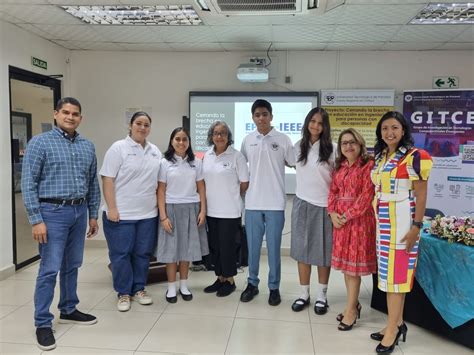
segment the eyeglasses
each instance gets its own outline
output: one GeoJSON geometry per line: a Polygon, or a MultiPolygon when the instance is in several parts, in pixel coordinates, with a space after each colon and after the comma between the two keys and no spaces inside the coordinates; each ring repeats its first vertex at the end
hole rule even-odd
{"type": "Polygon", "coordinates": [[[228,133],[227,135],[227,132],[214,132],[212,133],[213,137],[227,137],[228,133]]]}
{"type": "Polygon", "coordinates": [[[354,140],[350,140],[352,141],[343,141],[341,142],[341,146],[345,147],[350,146],[354,146],[359,144],[354,140]]]}

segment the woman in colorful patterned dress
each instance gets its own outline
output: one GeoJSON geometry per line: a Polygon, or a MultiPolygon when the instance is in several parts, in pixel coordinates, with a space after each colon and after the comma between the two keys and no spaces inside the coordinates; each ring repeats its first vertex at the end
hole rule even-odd
{"type": "Polygon", "coordinates": [[[328,201],[328,211],[334,227],[333,233],[332,268],[343,271],[347,292],[347,302],[345,311],[337,316],[339,323],[338,329],[342,331],[351,330],[358,317],[360,318],[361,307],[358,299],[362,275],[369,275],[376,272],[375,231],[375,218],[372,203],[374,196],[374,187],[370,179],[370,172],[374,165],[373,159],[368,155],[364,139],[355,129],[349,128],[341,132],[338,141],[337,149],[336,170],[333,176],[328,201]]]}
{"type": "Polygon", "coordinates": [[[406,339],[407,328],[402,318],[405,296],[412,288],[417,258],[419,235],[426,206],[427,192],[427,181],[432,165],[431,156],[425,151],[413,147],[413,141],[409,124],[403,115],[399,112],[391,111],[383,115],[377,125],[375,150],[376,162],[371,174],[376,193],[378,280],[378,288],[387,293],[388,318],[387,326],[381,331],[371,334],[371,338],[380,342],[376,349],[376,353],[391,353],[399,338],[402,334],[404,342],[406,339]]]}

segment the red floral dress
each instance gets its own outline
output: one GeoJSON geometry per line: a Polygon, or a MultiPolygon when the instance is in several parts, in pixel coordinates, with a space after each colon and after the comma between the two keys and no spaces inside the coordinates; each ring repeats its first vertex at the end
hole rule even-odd
{"type": "Polygon", "coordinates": [[[376,222],[372,203],[374,196],[374,186],[369,175],[374,165],[374,160],[369,160],[364,166],[360,158],[351,167],[346,160],[334,174],[330,188],[328,200],[328,213],[345,214],[347,221],[345,225],[339,229],[333,228],[332,268],[337,269],[348,275],[357,276],[367,275],[376,272],[376,222]]]}

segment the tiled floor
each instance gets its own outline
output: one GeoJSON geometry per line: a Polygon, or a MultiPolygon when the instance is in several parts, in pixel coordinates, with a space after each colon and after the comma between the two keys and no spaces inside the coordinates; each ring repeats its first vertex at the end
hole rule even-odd
{"type": "MultiPolygon", "coordinates": [[[[290,306],[299,293],[298,279],[295,262],[288,257],[282,257],[282,304],[274,308],[267,304],[266,274],[268,270],[266,258],[262,255],[260,293],[252,302],[245,304],[239,302],[239,291],[223,299],[203,293],[202,289],[214,281],[213,272],[194,272],[190,274],[189,283],[194,295],[194,301],[186,302],[179,299],[177,304],[168,304],[165,300],[166,285],[160,284],[150,285],[147,290],[154,298],[154,305],[143,307],[134,302],[129,312],[121,313],[116,310],[116,298],[111,286],[111,276],[107,267],[108,259],[106,249],[87,248],[80,275],[78,291],[81,301],[79,308],[84,311],[89,311],[99,318],[99,322],[92,326],[86,326],[54,324],[58,347],[51,354],[149,354],[153,353],[260,354],[290,353],[295,354],[373,354],[377,343],[369,339],[368,335],[382,327],[387,316],[370,308],[371,278],[364,278],[360,299],[363,307],[361,319],[351,332],[341,332],[336,329],[335,315],[343,309],[345,293],[342,274],[336,271],[332,273],[329,288],[330,311],[325,316],[316,316],[311,308],[299,313],[292,312],[290,306]]],[[[35,343],[33,320],[33,292],[37,263],[8,279],[0,282],[0,354],[41,354],[35,343]]],[[[407,341],[396,348],[395,354],[473,354],[470,350],[408,323],[409,330],[407,341]]],[[[245,272],[235,278],[240,292],[245,286],[245,272]]],[[[52,305],[58,303],[56,297],[52,305]]]]}

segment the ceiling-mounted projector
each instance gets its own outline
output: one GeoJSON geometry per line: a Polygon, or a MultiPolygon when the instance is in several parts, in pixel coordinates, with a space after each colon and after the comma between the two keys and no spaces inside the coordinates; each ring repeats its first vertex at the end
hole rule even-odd
{"type": "Polygon", "coordinates": [[[239,81],[244,82],[267,82],[269,78],[269,72],[265,65],[265,59],[255,58],[251,58],[250,63],[246,63],[240,64],[237,70],[237,77],[239,81]]]}

